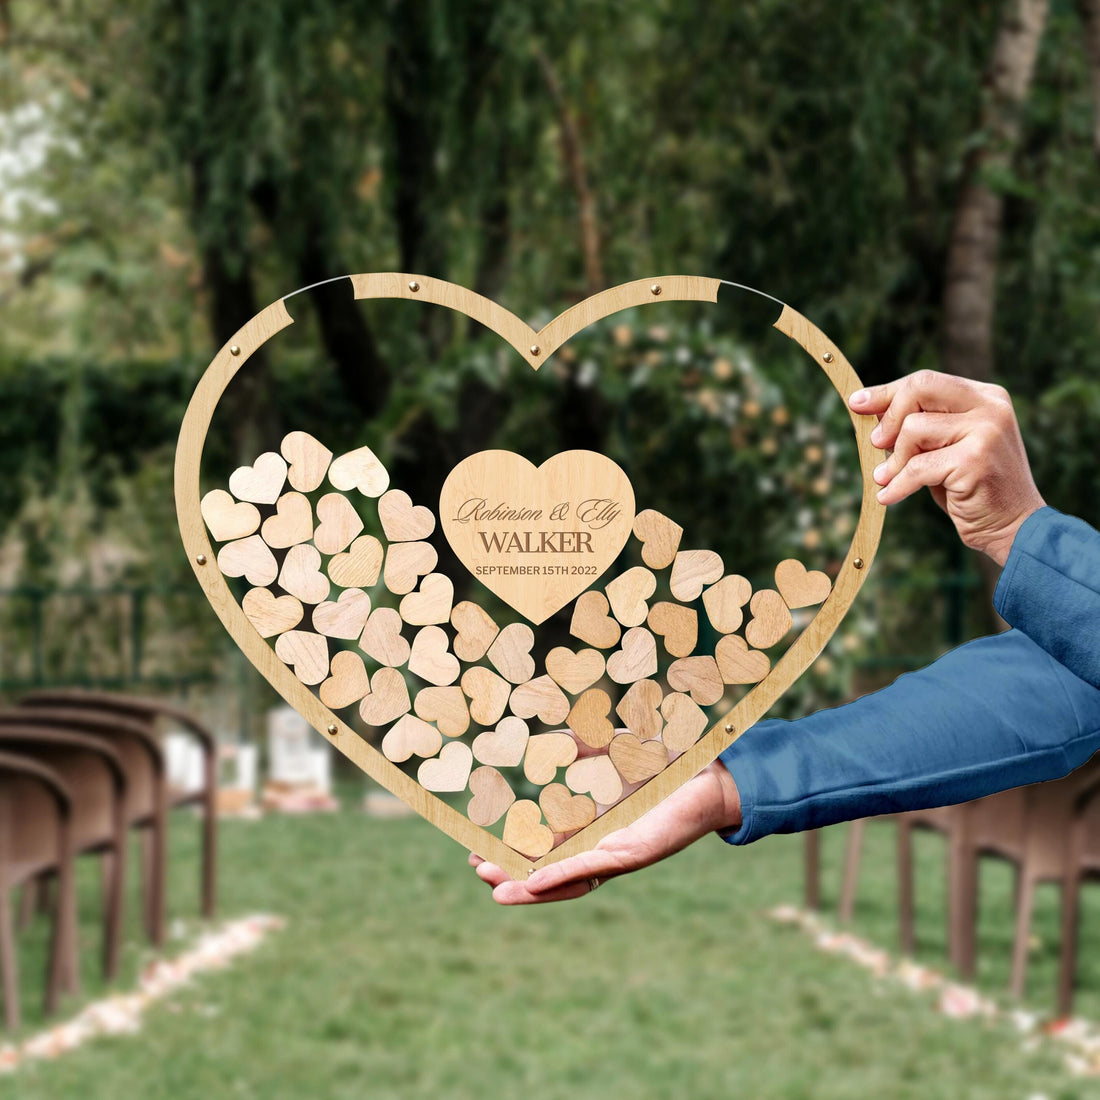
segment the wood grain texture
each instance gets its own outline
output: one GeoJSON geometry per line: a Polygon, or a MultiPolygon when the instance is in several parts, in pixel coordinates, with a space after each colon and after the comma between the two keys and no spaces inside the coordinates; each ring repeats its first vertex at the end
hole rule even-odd
{"type": "Polygon", "coordinates": [[[421,628],[413,638],[408,665],[409,671],[436,686],[448,686],[458,679],[460,668],[458,660],[449,650],[449,641],[446,633],[440,626],[429,625],[421,628]]]}
{"type": "Polygon", "coordinates": [[[461,737],[470,726],[470,713],[462,689],[458,686],[425,687],[418,691],[414,700],[413,709],[418,716],[434,723],[441,733],[448,737],[461,737]]]}
{"type": "Polygon", "coordinates": [[[796,559],[786,559],[777,565],[775,571],[776,587],[788,607],[792,609],[820,604],[827,598],[831,589],[831,582],[827,574],[821,571],[808,571],[804,565],[796,559]]]}
{"type": "Polygon", "coordinates": [[[473,742],[472,748],[475,758],[481,763],[498,767],[516,767],[523,761],[529,737],[529,726],[523,719],[510,715],[500,720],[495,730],[487,730],[476,737],[473,742]]]}
{"type": "Polygon", "coordinates": [[[460,683],[463,691],[469,699],[469,710],[472,718],[479,726],[488,727],[499,721],[507,707],[512,690],[512,685],[490,669],[479,665],[466,670],[462,675],[460,683]]]}
{"type": "Polygon", "coordinates": [[[770,669],[770,660],[766,653],[750,648],[744,639],[736,635],[727,635],[719,640],[715,652],[715,659],[722,679],[727,685],[756,684],[767,675],[770,669]]]}
{"type": "Polygon", "coordinates": [[[707,728],[708,722],[706,714],[688,695],[677,691],[665,696],[661,704],[661,713],[665,720],[665,724],[661,733],[661,739],[671,757],[681,754],[693,745],[707,728]]]}
{"type": "MultiPolygon", "coordinates": [[[[471,822],[461,812],[427,792],[409,776],[392,766],[351,728],[337,718],[276,657],[271,647],[253,630],[220,571],[209,566],[214,557],[200,513],[199,469],[213,411],[233,377],[262,345],[294,321],[280,299],[251,319],[222,346],[195,388],[181,427],[175,467],[176,501],[182,539],[195,575],[214,609],[247,657],[290,704],[363,770],[411,805],[416,811],[467,848],[498,864],[517,879],[530,869],[593,847],[606,834],[637,818],[694,775],[734,739],[762,716],[821,650],[854,599],[875,557],[885,510],[876,500],[872,471],[886,456],[869,442],[875,418],[849,413],[857,442],[863,479],[863,495],[858,525],[830,595],[815,618],[780,659],[767,680],[751,691],[666,770],[543,857],[525,858],[471,822]],[[241,354],[231,355],[230,345],[237,345],[241,354]]],[[[824,371],[844,402],[861,384],[840,350],[798,312],[785,305],[775,327],[801,346],[824,371]]],[[[646,302],[652,280],[646,279],[588,299],[563,316],[569,320],[553,329],[559,343],[580,328],[621,308],[646,302]]],[[[414,298],[407,281],[418,280],[430,300],[445,300],[449,286],[424,277],[391,273],[350,277],[358,296],[414,298]]],[[[719,285],[716,280],[692,280],[693,291],[682,297],[715,301],[719,285]]],[[[669,301],[672,291],[667,289],[661,300],[669,301]]]]}
{"type": "Polygon", "coordinates": [[[386,551],[383,577],[386,588],[395,595],[404,595],[412,591],[416,586],[420,577],[430,573],[436,566],[438,559],[437,552],[429,543],[423,542],[391,544],[386,551]]]}
{"type": "Polygon", "coordinates": [[[471,772],[468,783],[469,789],[473,795],[467,806],[467,815],[474,824],[485,827],[495,824],[506,812],[515,800],[515,794],[505,778],[492,766],[481,766],[471,772]]]}
{"type": "Polygon", "coordinates": [[[446,575],[439,573],[430,573],[422,579],[418,589],[404,596],[400,601],[399,610],[402,620],[411,625],[422,625],[449,623],[453,603],[454,589],[452,581],[446,575]]]}
{"type": "Polygon", "coordinates": [[[354,539],[347,551],[334,555],[328,562],[328,575],[333,582],[344,588],[358,587],[369,588],[376,583],[383,559],[383,549],[378,539],[370,535],[362,535],[354,539]]]}
{"type": "Polygon", "coordinates": [[[417,775],[418,782],[427,790],[437,792],[457,792],[465,790],[470,776],[473,758],[470,747],[462,742],[454,741],[443,746],[437,758],[425,760],[420,766],[417,775]]]}
{"type": "Polygon", "coordinates": [[[410,643],[402,635],[403,623],[397,611],[391,608],[377,608],[370,613],[359,640],[359,646],[367,655],[380,664],[398,668],[406,664],[409,659],[411,651],[410,643]]]}
{"type": "Polygon", "coordinates": [[[597,807],[593,800],[585,795],[574,795],[565,785],[554,783],[546,786],[540,793],[538,801],[548,825],[555,834],[571,834],[587,826],[597,817],[597,807]]]}
{"type": "Polygon", "coordinates": [[[529,652],[534,644],[534,633],[526,623],[513,623],[504,628],[497,636],[488,650],[487,655],[490,662],[502,677],[514,684],[524,683],[534,677],[535,663],[529,652]]]}
{"type": "Polygon", "coordinates": [[[745,628],[745,638],[748,644],[758,649],[767,649],[776,644],[788,633],[793,624],[793,619],[785,602],[778,592],[769,589],[754,592],[749,605],[752,616],[745,628]]]}
{"type": "Polygon", "coordinates": [[[631,732],[616,735],[608,747],[608,756],[626,784],[644,783],[662,771],[668,765],[668,753],[661,741],[640,739],[631,732]]]}
{"type": "Polygon", "coordinates": [[[576,736],[588,746],[597,749],[606,747],[614,735],[614,727],[609,718],[612,707],[610,696],[603,689],[593,688],[584,692],[573,704],[566,718],[566,723],[576,736]]]}
{"type": "Polygon", "coordinates": [[[274,504],[279,496],[286,481],[287,465],[282,456],[274,452],[265,452],[256,459],[253,465],[239,467],[229,477],[229,490],[237,499],[257,504],[274,504]]]}
{"type": "Polygon", "coordinates": [[[646,621],[648,610],[647,600],[652,596],[656,588],[656,578],[649,570],[642,567],[633,567],[612,580],[605,587],[606,596],[615,619],[625,627],[637,627],[646,621]]]}
{"type": "Polygon", "coordinates": [[[331,662],[331,675],[320,685],[320,698],[325,705],[335,710],[341,709],[359,701],[370,691],[370,682],[363,662],[359,655],[351,651],[340,651],[333,655],[331,662]]]}
{"type": "Polygon", "coordinates": [[[342,493],[327,493],[318,500],[316,509],[317,523],[313,536],[314,545],[322,553],[326,555],[338,554],[346,550],[363,529],[364,525],[362,518],[348,499],[342,493]]]}
{"type": "Polygon", "coordinates": [[[525,777],[532,783],[538,786],[542,786],[554,780],[557,770],[569,766],[576,759],[578,750],[576,740],[568,733],[555,732],[533,735],[528,738],[523,764],[525,777]]]}
{"type": "Polygon", "coordinates": [[[509,704],[514,715],[524,719],[536,717],[545,725],[558,726],[564,721],[570,710],[570,701],[555,681],[546,674],[532,679],[523,684],[516,686],[511,693],[509,704]]]}
{"type": "Polygon", "coordinates": [[[396,763],[402,763],[416,756],[430,758],[440,751],[442,744],[442,736],[436,728],[415,715],[407,713],[400,717],[384,736],[381,745],[383,754],[387,759],[396,763]]]}
{"type": "Polygon", "coordinates": [[[698,598],[706,585],[717,582],[722,576],[724,567],[721,558],[716,552],[709,550],[689,550],[678,552],[675,558],[669,583],[672,594],[679,601],[689,603],[698,598]]]}
{"type": "MultiPolygon", "coordinates": [[[[411,709],[411,701],[405,678],[394,668],[379,668],[371,678],[370,692],[360,703],[360,716],[369,726],[382,727],[406,714],[411,709]]],[[[433,755],[429,753],[421,755],[433,755]]]]}
{"type": "Polygon", "coordinates": [[[645,679],[633,684],[622,697],[616,707],[616,713],[622,721],[627,730],[643,741],[651,740],[660,736],[664,724],[664,720],[660,711],[663,695],[660,685],[655,680],[645,679]]]}
{"type": "Polygon", "coordinates": [[[532,800],[521,800],[514,803],[507,811],[503,833],[504,843],[516,851],[532,859],[540,857],[550,851],[553,845],[553,833],[542,821],[542,813],[540,807],[532,800]]]}
{"type": "Polygon", "coordinates": [[[455,605],[451,614],[451,623],[457,632],[452,646],[456,655],[463,662],[476,662],[485,656],[489,647],[499,632],[499,628],[491,616],[473,602],[465,601],[455,605]]]}
{"type": "Polygon", "coordinates": [[[284,590],[300,599],[304,604],[319,604],[328,598],[331,588],[329,579],[321,570],[321,556],[314,546],[302,544],[291,547],[284,559],[279,575],[279,584],[284,590]]]}
{"type": "Polygon", "coordinates": [[[328,644],[325,638],[310,631],[292,630],[278,636],[275,646],[275,655],[293,670],[295,676],[304,684],[315,685],[325,679],[329,670],[329,657],[328,644]]]}
{"type": "Polygon", "coordinates": [[[578,695],[599,680],[605,669],[605,656],[596,649],[585,649],[575,652],[567,647],[554,647],[547,655],[545,663],[547,672],[555,682],[571,695],[578,695]]]}
{"type": "Polygon", "coordinates": [[[236,501],[232,495],[223,489],[214,489],[204,495],[200,506],[201,514],[214,541],[225,542],[243,538],[255,533],[260,525],[260,512],[253,503],[236,501]]]}
{"type": "Polygon", "coordinates": [[[654,634],[662,637],[666,651],[673,657],[686,657],[694,652],[698,638],[698,617],[696,611],[692,608],[666,601],[660,601],[651,606],[647,619],[647,625],[654,634]]]}
{"type": "Polygon", "coordinates": [[[363,446],[340,456],[333,460],[328,470],[328,478],[333,487],[343,491],[358,490],[362,495],[373,498],[381,496],[389,485],[389,473],[370,447],[363,446]]]}
{"type": "Polygon", "coordinates": [[[618,684],[627,684],[656,675],[658,668],[656,640],[651,632],[643,627],[632,627],[624,633],[620,649],[608,657],[606,667],[607,675],[618,684]]]}
{"type": "MultiPolygon", "coordinates": [[[[313,627],[316,631],[329,637],[347,640],[357,639],[362,635],[371,614],[371,597],[361,589],[351,588],[340,593],[336,600],[327,600],[320,603],[313,609],[312,616],[313,627]]],[[[385,665],[392,663],[384,660],[385,665]]]]}
{"type": "Polygon", "coordinates": [[[264,639],[284,632],[296,626],[304,617],[304,610],[300,600],[287,594],[276,598],[268,588],[249,588],[242,600],[242,609],[249,620],[264,639]]]}
{"type": "Polygon", "coordinates": [[[602,592],[590,591],[582,594],[576,601],[570,627],[570,633],[582,641],[600,649],[609,649],[617,645],[621,634],[621,628],[618,622],[609,615],[610,607],[609,602],[602,592]]]}
{"type": "Polygon", "coordinates": [[[309,433],[302,431],[292,431],[283,438],[280,447],[280,452],[288,464],[287,479],[292,487],[300,492],[307,493],[316,490],[323,482],[332,458],[332,452],[309,433]]]}
{"type": "Polygon", "coordinates": [[[694,702],[703,706],[713,705],[722,697],[725,687],[717,664],[714,657],[703,655],[677,659],[668,667],[667,676],[669,686],[675,691],[688,693],[694,702]]]}
{"type": "Polygon", "coordinates": [[[282,494],[276,503],[276,513],[264,521],[261,530],[261,534],[265,542],[274,549],[285,549],[310,540],[313,535],[313,513],[309,498],[298,492],[293,491],[282,494]]]}
{"type": "Polygon", "coordinates": [[[244,576],[248,583],[256,587],[264,587],[272,583],[279,574],[279,566],[270,549],[259,535],[253,535],[224,544],[219,551],[217,557],[218,568],[226,576],[234,578],[244,576]]]}
{"type": "Polygon", "coordinates": [[[636,515],[632,532],[642,543],[642,560],[649,568],[659,570],[671,565],[676,555],[684,528],[654,509],[646,509],[636,515]]]}
{"type": "Polygon", "coordinates": [[[608,755],[598,755],[583,758],[576,761],[567,768],[565,776],[566,787],[579,794],[590,794],[597,805],[608,806],[615,804],[623,795],[623,780],[608,755]]]}
{"type": "Polygon", "coordinates": [[[420,541],[428,538],[435,529],[435,517],[430,509],[422,505],[414,505],[408,494],[402,490],[391,489],[382,494],[378,502],[378,514],[386,538],[390,542],[420,541]]]}
{"type": "Polygon", "coordinates": [[[723,577],[704,591],[702,595],[704,607],[711,623],[715,630],[722,634],[729,634],[739,629],[743,621],[743,608],[750,600],[753,588],[746,578],[735,573],[723,577]]]}

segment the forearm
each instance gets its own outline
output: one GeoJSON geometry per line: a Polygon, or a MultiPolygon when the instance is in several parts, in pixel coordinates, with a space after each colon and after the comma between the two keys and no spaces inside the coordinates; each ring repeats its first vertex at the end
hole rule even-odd
{"type": "Polygon", "coordinates": [[[743,825],[727,839],[742,844],[772,833],[800,831],[854,818],[967,801],[1006,788],[1062,776],[1081,764],[1100,747],[1100,690],[1076,676],[1026,636],[1016,630],[963,645],[926,668],[902,677],[889,687],[843,706],[794,721],[764,721],[748,731],[720,756],[739,788],[743,825]]]}

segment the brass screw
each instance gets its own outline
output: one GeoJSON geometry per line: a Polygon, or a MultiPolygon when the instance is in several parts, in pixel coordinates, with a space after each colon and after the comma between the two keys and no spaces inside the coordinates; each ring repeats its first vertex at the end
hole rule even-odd
{"type": "Polygon", "coordinates": [[[201,553],[196,556],[195,560],[198,565],[202,566],[206,564],[207,560],[206,555],[201,553]]]}
{"type": "Polygon", "coordinates": [[[408,287],[409,290],[414,293],[418,292],[420,288],[420,283],[414,280],[409,282],[408,287]]]}
{"type": "Polygon", "coordinates": [[[726,733],[733,733],[735,728],[733,724],[727,723],[724,728],[726,733]]]}
{"type": "Polygon", "coordinates": [[[653,284],[650,289],[652,294],[655,296],[659,296],[662,291],[660,284],[653,284]]]}
{"type": "Polygon", "coordinates": [[[327,731],[330,735],[335,736],[338,732],[338,727],[334,724],[330,723],[327,727],[327,731]]]}
{"type": "Polygon", "coordinates": [[[824,363],[832,363],[834,358],[831,352],[826,351],[822,356],[824,363]]]}
{"type": "Polygon", "coordinates": [[[541,348],[537,345],[532,345],[530,348],[530,354],[534,357],[540,356],[541,348]]]}
{"type": "Polygon", "coordinates": [[[235,356],[239,356],[241,352],[241,348],[235,344],[230,347],[230,351],[231,355],[235,356]]]}
{"type": "Polygon", "coordinates": [[[853,566],[858,570],[863,569],[865,564],[862,558],[856,557],[853,562],[853,566]]]}

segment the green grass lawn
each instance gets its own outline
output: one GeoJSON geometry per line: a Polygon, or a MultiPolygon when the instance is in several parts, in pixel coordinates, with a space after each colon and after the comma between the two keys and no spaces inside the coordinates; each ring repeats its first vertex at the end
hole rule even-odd
{"type": "MultiPolygon", "coordinates": [[[[1049,1042],[1027,1054],[1008,1024],[945,1020],[925,997],[874,979],[849,961],[818,952],[805,934],[763,916],[773,904],[801,900],[801,839],[776,837],[740,851],[709,841],[646,873],[609,884],[591,898],[564,905],[508,910],[495,907],[456,846],[420,820],[374,821],[349,808],[338,815],[225,823],[221,835],[221,916],[267,911],[287,917],[288,926],[224,972],[210,974],[150,1010],[141,1035],[98,1040],[53,1062],[33,1062],[0,1083],[0,1096],[59,1097],[821,1097],[1080,1097],[1100,1095],[1100,1085],[1071,1078],[1049,1042]]],[[[891,948],[897,944],[892,826],[870,828],[855,931],[891,948]]],[[[1011,933],[1010,875],[991,865],[983,874],[980,986],[999,995],[1006,980],[1011,933]]],[[[920,961],[943,965],[942,843],[918,837],[920,961]]],[[[170,916],[196,924],[197,824],[184,815],[173,817],[170,916]]],[[[1045,1012],[1053,1004],[1058,899],[1051,890],[1040,897],[1029,1006],[1045,1012]]],[[[1100,890],[1086,898],[1079,1012],[1100,1019],[1100,890]]],[[[46,923],[39,918],[19,942],[27,1035],[42,1025],[39,998],[46,923]]],[[[82,876],[84,997],[100,995],[95,944],[96,876],[82,876]]],[[[124,974],[117,986],[131,989],[145,951],[138,933],[134,892],[124,974]]],[[[842,827],[825,835],[827,904],[835,904],[842,827]]]]}

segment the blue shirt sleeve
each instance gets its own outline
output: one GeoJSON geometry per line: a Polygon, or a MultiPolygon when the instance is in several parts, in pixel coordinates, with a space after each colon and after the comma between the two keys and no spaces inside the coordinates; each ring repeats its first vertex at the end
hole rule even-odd
{"type": "Polygon", "coordinates": [[[776,832],[796,832],[854,818],[967,801],[1003,789],[1066,775],[1100,749],[1100,674],[1100,535],[1086,524],[1044,508],[1021,526],[995,596],[999,611],[1018,628],[963,645],[922,670],[901,677],[888,687],[848,704],[794,721],[767,720],[757,724],[720,755],[740,789],[743,825],[725,839],[742,844],[776,832]]]}

